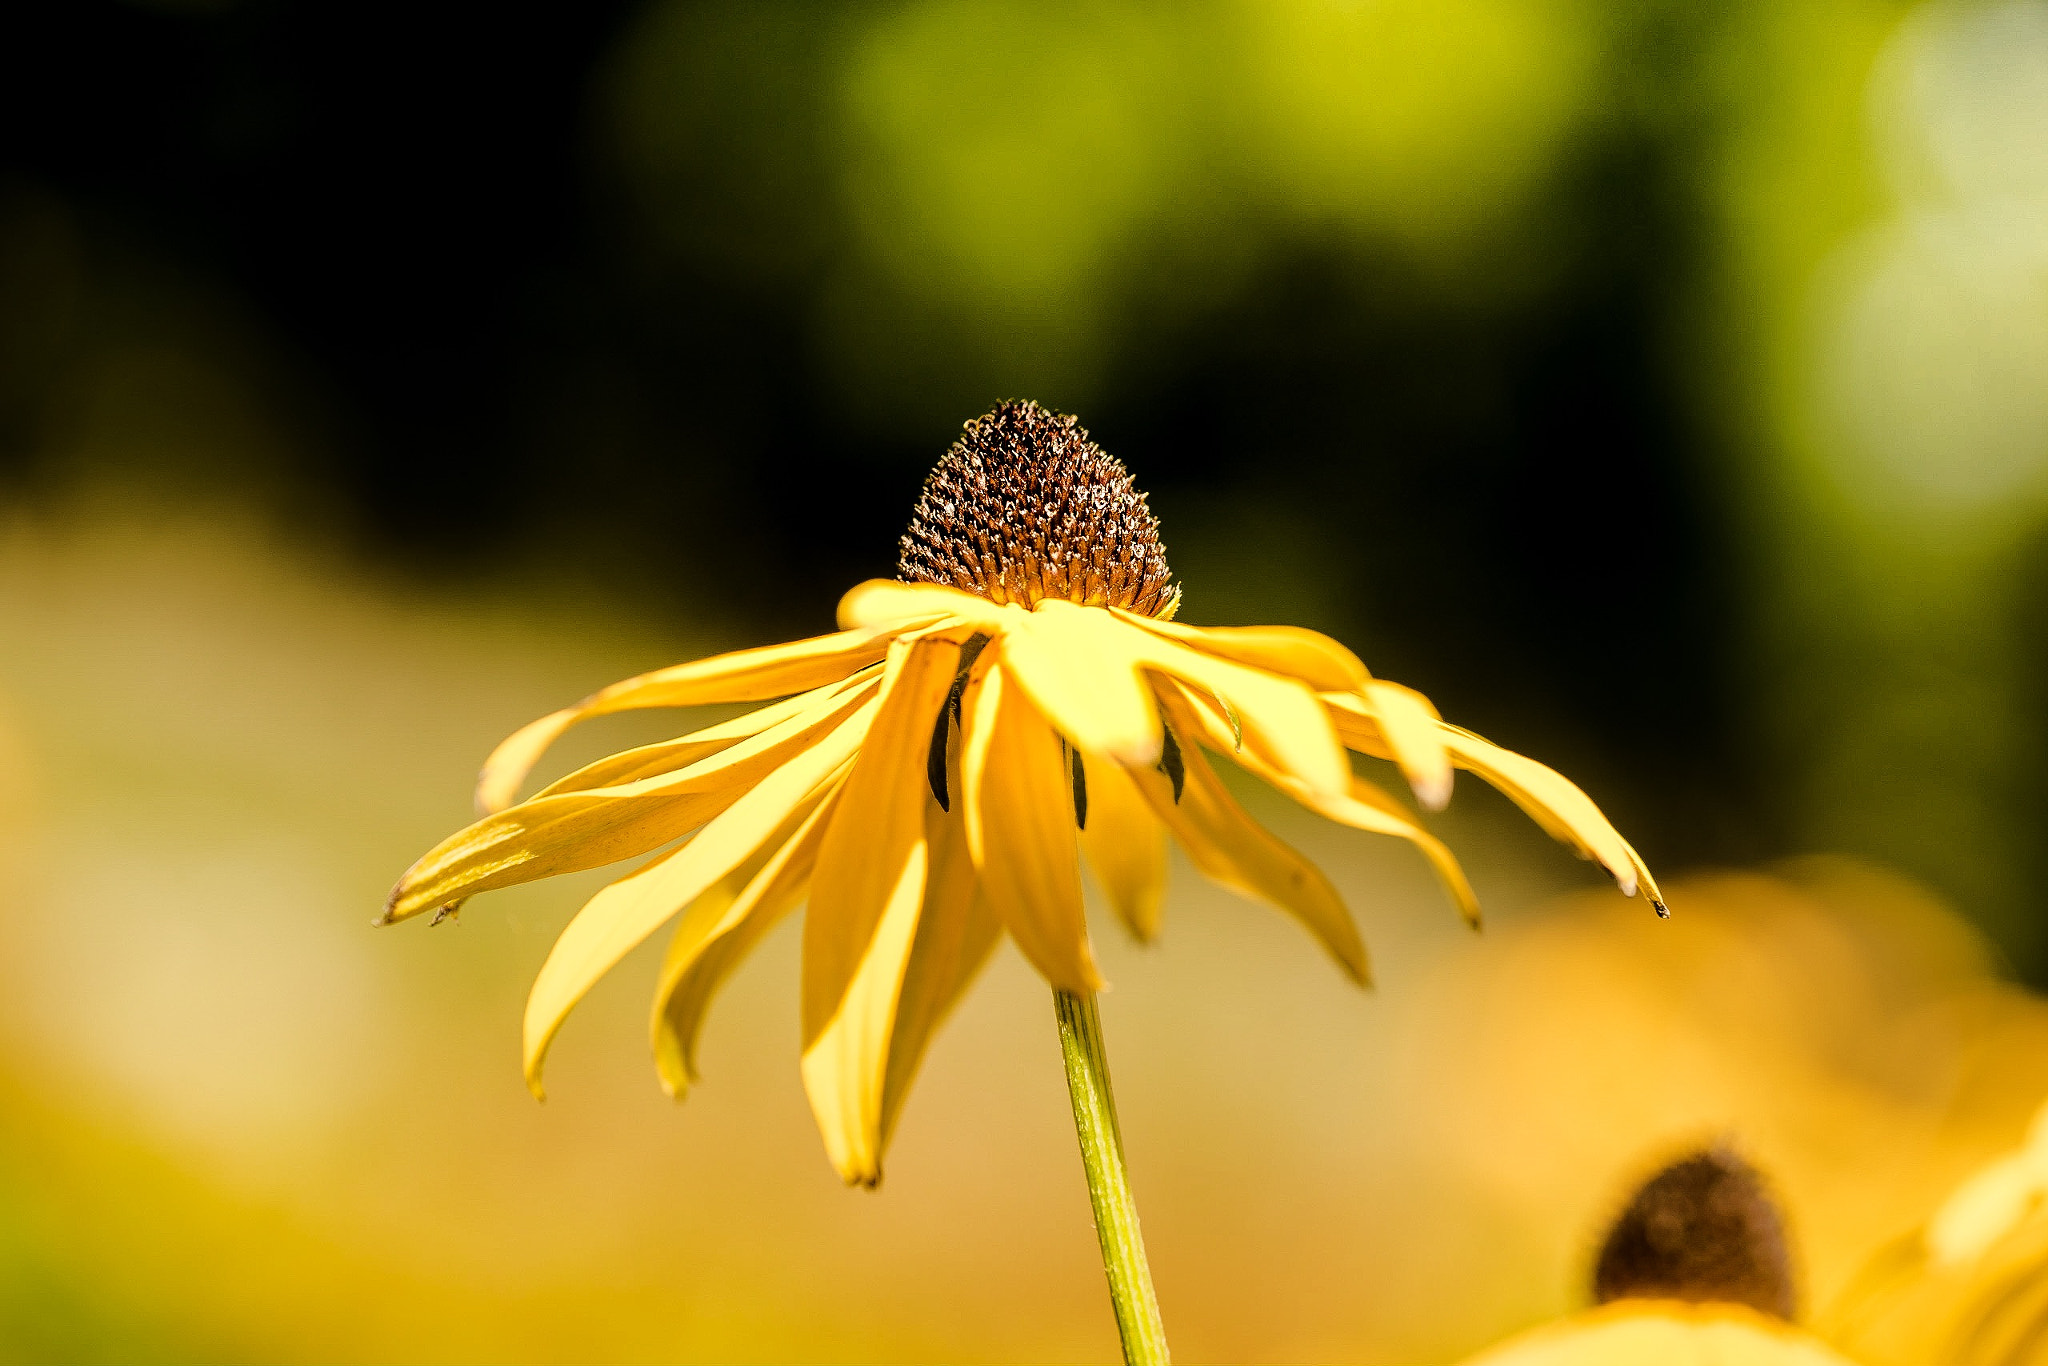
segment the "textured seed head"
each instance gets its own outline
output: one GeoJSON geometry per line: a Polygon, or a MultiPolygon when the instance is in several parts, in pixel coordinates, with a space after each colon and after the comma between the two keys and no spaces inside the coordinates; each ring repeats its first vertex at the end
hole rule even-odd
{"type": "Polygon", "coordinates": [[[898,574],[901,581],[938,583],[1029,607],[1046,598],[1122,607],[1152,616],[1168,611],[1177,600],[1158,535],[1158,522],[1122,464],[1099,448],[1072,416],[1053,413],[1030,401],[1008,401],[969,423],[926,480],[901,543],[898,574]]]}
{"type": "Polygon", "coordinates": [[[1596,1262],[1594,1291],[1597,1302],[1636,1298],[1738,1303],[1789,1321],[1795,1309],[1795,1287],[1782,1219],[1759,1173],[1738,1156],[1718,1148],[1693,1153],[1667,1166],[1642,1186],[1609,1232],[1596,1262]]]}

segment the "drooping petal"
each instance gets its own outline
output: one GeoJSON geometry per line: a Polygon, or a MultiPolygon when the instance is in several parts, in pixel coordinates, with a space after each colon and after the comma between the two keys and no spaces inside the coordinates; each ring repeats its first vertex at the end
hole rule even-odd
{"type": "Polygon", "coordinates": [[[1354,775],[1348,793],[1334,794],[1316,791],[1271,763],[1257,745],[1235,746],[1228,723],[1214,700],[1172,684],[1167,707],[1179,726],[1196,734],[1210,749],[1229,754],[1239,765],[1324,817],[1367,832],[1393,836],[1411,842],[1425,857],[1464,918],[1476,929],[1480,923],[1480,908],[1466,875],[1448,847],[1421,826],[1392,796],[1370,782],[1354,775]]]}
{"type": "Polygon", "coordinates": [[[560,779],[535,793],[535,798],[622,784],[670,773],[800,715],[825,707],[847,690],[875,679],[882,666],[872,665],[842,681],[821,687],[671,740],[641,746],[606,756],[560,779]]]}
{"type": "Polygon", "coordinates": [[[797,716],[673,773],[606,788],[539,797],[479,821],[432,849],[406,873],[392,893],[382,923],[390,923],[480,892],[559,873],[595,867],[650,851],[717,816],[763,778],[831,736],[850,753],[872,716],[870,701],[879,683],[871,681],[846,692],[822,709],[797,716]]]}
{"type": "MultiPolygon", "coordinates": [[[[1449,723],[1438,722],[1439,736],[1454,765],[1473,772],[1507,796],[1545,832],[1608,871],[1626,896],[1641,888],[1661,915],[1667,913],[1659,890],[1645,863],[1584,792],[1552,769],[1449,723]]],[[[1396,756],[1377,710],[1360,696],[1326,693],[1321,697],[1346,746],[1359,752],[1390,760],[1396,756]]]]}
{"type": "Polygon", "coordinates": [[[710,999],[734,969],[806,894],[824,831],[837,800],[847,765],[827,783],[827,792],[789,839],[776,846],[773,841],[695,900],[678,923],[665,958],[650,1021],[653,1051],[662,1085],[671,1097],[681,1099],[697,1078],[695,1051],[699,1029],[710,999]]]}
{"type": "Polygon", "coordinates": [[[966,844],[963,813],[946,813],[933,802],[926,806],[926,835],[930,861],[917,930],[903,978],[890,1045],[882,1102],[881,1142],[886,1148],[903,1103],[932,1037],[989,958],[1001,935],[1001,920],[978,890],[976,872],[966,844]]]}
{"type": "Polygon", "coordinates": [[[1316,691],[1348,692],[1361,689],[1372,677],[1353,651],[1321,633],[1290,626],[1228,627],[1198,627],[1113,608],[1119,618],[1148,632],[1222,658],[1301,681],[1316,691]]]}
{"type": "Polygon", "coordinates": [[[999,669],[986,668],[975,671],[960,697],[960,778],[958,787],[963,818],[963,832],[973,861],[978,868],[986,855],[987,833],[980,797],[981,776],[987,771],[1005,680],[999,669]]]}
{"type": "Polygon", "coordinates": [[[1080,877],[1070,769],[1060,739],[1001,666],[970,683],[963,701],[963,786],[967,838],[988,900],[1023,953],[1055,987],[1085,994],[1103,986],[1087,935],[1080,877]]]}
{"type": "MultiPolygon", "coordinates": [[[[1275,907],[1295,917],[1320,940],[1352,978],[1362,984],[1369,981],[1369,966],[1364,946],[1338,893],[1317,868],[1251,818],[1227,791],[1190,735],[1181,747],[1185,778],[1178,802],[1169,777],[1152,769],[1128,771],[1156,814],[1178,838],[1198,870],[1212,881],[1275,907]]],[[[1169,706],[1169,723],[1177,726],[1169,706]]]]}
{"type": "Polygon", "coordinates": [[[1601,864],[1614,878],[1623,894],[1633,896],[1640,887],[1662,915],[1664,902],[1654,880],[1638,855],[1581,789],[1547,766],[1491,743],[1448,722],[1441,727],[1445,744],[1456,764],[1471,771],[1502,792],[1554,836],[1601,864]]]}
{"type": "Polygon", "coordinates": [[[1453,765],[1441,734],[1441,721],[1435,709],[1423,695],[1398,684],[1375,680],[1364,685],[1364,696],[1377,712],[1383,734],[1395,759],[1425,810],[1440,811],[1448,805],[1453,785],[1453,765]]]}
{"type": "Polygon", "coordinates": [[[1393,760],[1394,751],[1384,732],[1378,712],[1365,699],[1361,693],[1350,691],[1324,691],[1318,695],[1343,745],[1348,749],[1382,759],[1393,760]]]}
{"type": "Polygon", "coordinates": [[[999,639],[999,660],[1009,676],[1059,732],[1084,750],[1107,755],[1120,763],[1143,767],[1159,761],[1163,734],[1150,690],[1140,673],[1146,661],[1142,640],[1104,610],[1053,600],[1024,615],[999,639]]]}
{"type": "Polygon", "coordinates": [[[957,643],[924,638],[893,647],[889,690],[847,781],[818,853],[805,925],[802,971],[803,1079],[829,1155],[846,1181],[870,1184],[879,1179],[883,1093],[896,1009],[923,899],[929,859],[925,830],[926,807],[937,805],[927,786],[926,761],[935,719],[951,687],[961,652],[957,643]]]}
{"type": "Polygon", "coordinates": [[[1102,755],[1084,755],[1088,812],[1079,842],[1107,902],[1139,941],[1151,941],[1160,929],[1167,878],[1167,832],[1124,767],[1102,755]]]}
{"type": "Polygon", "coordinates": [[[981,596],[948,586],[877,579],[860,583],[841,597],[837,617],[842,628],[859,629],[896,625],[902,628],[942,616],[956,618],[975,629],[994,635],[1023,613],[1021,608],[1001,606],[981,596]]]}
{"type": "Polygon", "coordinates": [[[1188,647],[1119,621],[1127,646],[1149,669],[1207,691],[1229,706],[1248,735],[1261,743],[1279,767],[1319,790],[1341,795],[1349,788],[1350,766],[1329,715],[1317,694],[1302,682],[1188,647]]]}
{"type": "Polygon", "coordinates": [[[545,1053],[568,1013],[598,979],[684,907],[761,852],[788,843],[829,789],[833,776],[860,744],[860,735],[846,725],[788,761],[729,806],[685,844],[610,885],[593,897],[563,931],[532,987],[524,1019],[525,1065],[529,1084],[538,1096],[545,1053]]]}
{"type": "Polygon", "coordinates": [[[723,654],[647,673],[609,686],[576,704],[529,724],[500,744],[487,759],[478,779],[476,801],[480,811],[493,812],[509,807],[535,762],[566,730],[587,717],[627,710],[764,700],[802,692],[844,679],[848,674],[882,659],[893,637],[919,623],[913,621],[887,627],[852,630],[783,644],[723,654]]]}

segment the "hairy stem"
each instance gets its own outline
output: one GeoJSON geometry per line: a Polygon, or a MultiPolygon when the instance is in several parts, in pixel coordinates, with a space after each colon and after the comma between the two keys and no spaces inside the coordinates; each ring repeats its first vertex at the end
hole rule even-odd
{"type": "Polygon", "coordinates": [[[1151,1279],[1125,1163],[1096,999],[1055,989],[1054,995],[1064,1062],[1078,1139],[1112,1300],[1127,1366],[1166,1366],[1170,1359],[1151,1279]]]}

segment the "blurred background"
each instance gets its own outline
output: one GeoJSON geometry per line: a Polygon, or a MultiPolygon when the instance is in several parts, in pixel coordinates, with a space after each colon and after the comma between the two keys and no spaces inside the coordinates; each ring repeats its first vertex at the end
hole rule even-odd
{"type": "MultiPolygon", "coordinates": [[[[1263,810],[1331,869],[1375,944],[1381,989],[1359,998],[1278,920],[1178,875],[1165,944],[1140,953],[1098,926],[1118,990],[1104,1005],[1167,1324],[1184,1359],[1444,1361],[1583,1301],[1586,1258],[1631,1184],[1686,1142],[1731,1137],[1782,1183],[1815,1305],[1981,1158],[2013,1143],[2048,1082],[2048,845],[2048,2],[1892,0],[1184,0],[646,0],[490,10],[307,0],[64,0],[0,11],[0,1355],[32,1360],[1071,1360],[1115,1353],[1042,989],[1006,954],[936,1048],[877,1197],[836,1188],[797,1086],[793,932],[780,932],[712,1015],[703,1089],[679,1110],[660,1098],[642,1050],[651,961],[628,964],[565,1034],[540,1108],[516,1075],[519,1002],[582,887],[552,884],[484,899],[456,927],[368,930],[390,881],[466,813],[475,763],[509,729],[619,676],[702,652],[824,630],[845,586],[884,573],[921,478],[967,418],[1012,395],[1075,412],[1151,493],[1194,622],[1292,621],[1331,631],[1456,720],[1573,775],[1674,886],[1669,926],[1610,893],[1472,782],[1437,826],[1467,855],[1495,928],[1471,940],[1405,854],[1263,810]]],[[[561,761],[655,734],[622,721],[561,761]]]]}

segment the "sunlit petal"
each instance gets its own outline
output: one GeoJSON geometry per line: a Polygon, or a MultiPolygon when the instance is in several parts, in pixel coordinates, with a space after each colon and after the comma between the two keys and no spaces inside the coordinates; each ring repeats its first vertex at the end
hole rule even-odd
{"type": "Polygon", "coordinates": [[[1001,664],[1018,687],[1059,732],[1084,750],[1108,755],[1120,763],[1141,766],[1159,762],[1162,732],[1150,688],[1141,676],[1145,652],[1131,648],[1144,642],[1103,610],[1048,600],[1002,636],[997,647],[1001,664]]]}
{"type": "Polygon", "coordinates": [[[1496,745],[1460,727],[1443,724],[1444,743],[1458,766],[1469,769],[1510,798],[1548,831],[1607,869],[1624,895],[1634,895],[1639,887],[1661,912],[1664,906],[1660,891],[1642,860],[1580,788],[1544,765],[1496,745]]]}
{"type": "MultiPolygon", "coordinates": [[[[1439,739],[1455,766],[1472,771],[1507,796],[1546,833],[1606,869],[1626,896],[1641,889],[1662,915],[1665,911],[1662,895],[1645,863],[1580,788],[1544,765],[1491,743],[1464,728],[1438,721],[1439,739]]],[[[1395,759],[1395,751],[1379,711],[1359,695],[1324,693],[1321,698],[1346,747],[1377,757],[1395,759]]]]}
{"type": "Polygon", "coordinates": [[[869,629],[894,625],[901,629],[941,617],[951,617],[993,635],[1024,615],[1022,607],[1003,607],[981,596],[948,586],[877,579],[863,582],[843,595],[838,606],[838,623],[846,629],[869,629]]]}
{"type": "Polygon", "coordinates": [[[1222,658],[1298,680],[1319,691],[1354,691],[1363,687],[1372,676],[1354,653],[1333,639],[1316,632],[1292,626],[1227,627],[1199,627],[1113,608],[1115,616],[1148,632],[1222,658]]]}
{"type": "Polygon", "coordinates": [[[1302,682],[1194,649],[1119,619],[1120,646],[1146,668],[1209,691],[1229,706],[1247,732],[1264,744],[1278,766],[1319,789],[1341,794],[1348,786],[1350,767],[1332,721],[1317,694],[1302,682]]]}
{"type": "Polygon", "coordinates": [[[1095,964],[1085,925],[1070,767],[1059,737],[1001,667],[969,689],[971,708],[966,714],[962,786],[970,793],[967,811],[969,844],[976,857],[985,894],[1022,952],[1056,988],[1083,993],[1099,990],[1103,984],[1095,964]]]}
{"type": "Polygon", "coordinates": [[[1167,831],[1123,766],[1101,755],[1084,756],[1088,820],[1080,835],[1081,848],[1109,905],[1139,941],[1150,941],[1160,930],[1167,877],[1167,831]]]}
{"type": "Polygon", "coordinates": [[[879,1178],[883,1092],[895,1012],[922,902],[929,856],[925,832],[926,807],[937,805],[927,785],[926,758],[934,722],[950,688],[961,652],[955,642],[927,639],[893,646],[887,692],[819,849],[805,926],[802,973],[803,1078],[830,1157],[846,1181],[871,1184],[879,1178]]]}
{"type": "Polygon", "coordinates": [[[966,845],[963,814],[958,811],[948,814],[932,802],[926,806],[926,842],[931,855],[917,930],[903,978],[890,1044],[882,1104],[881,1141],[885,1148],[930,1040],[989,958],[1001,935],[1001,920],[978,890],[976,870],[966,845]]]}
{"type": "MultiPolygon", "coordinates": [[[[824,829],[839,796],[836,780],[828,780],[826,794],[789,838],[778,845],[771,840],[756,855],[697,898],[678,923],[666,955],[654,1001],[650,1026],[657,1069],[667,1093],[679,1100],[697,1078],[695,1051],[699,1028],[711,998],[730,973],[806,894],[824,829]]],[[[845,776],[846,763],[834,779],[845,776]]]]}
{"type": "Polygon", "coordinates": [[[854,630],[782,644],[723,654],[643,674],[602,689],[580,703],[533,722],[502,742],[488,757],[479,776],[475,801],[482,812],[496,812],[510,805],[537,759],[568,729],[587,717],[628,710],[764,700],[806,691],[841,680],[854,671],[881,660],[894,636],[914,622],[900,626],[854,630]]]}
{"type": "Polygon", "coordinates": [[[1154,811],[1179,840],[1198,870],[1214,882],[1269,904],[1299,919],[1326,947],[1355,981],[1368,982],[1369,969],[1365,948],[1339,895],[1317,868],[1251,818],[1230,795],[1190,735],[1182,747],[1185,781],[1178,801],[1170,779],[1154,769],[1128,771],[1154,811]]]}
{"type": "Polygon", "coordinates": [[[1476,896],[1462,868],[1447,846],[1420,825],[1390,794],[1355,774],[1346,793],[1332,794],[1315,790],[1271,763],[1256,744],[1233,747],[1230,729],[1214,700],[1175,686],[1167,705],[1178,726],[1191,730],[1210,748],[1230,755],[1239,765],[1324,817],[1367,832],[1392,836],[1410,842],[1424,855],[1463,917],[1477,929],[1482,918],[1476,896]]]}
{"type": "Polygon", "coordinates": [[[1364,685],[1364,696],[1377,712],[1382,731],[1393,755],[1424,809],[1438,812],[1448,805],[1453,789],[1453,764],[1442,737],[1440,716],[1424,696],[1398,684],[1375,680],[1364,685]]]}
{"type": "Polygon", "coordinates": [[[1325,818],[1362,830],[1401,838],[1415,845],[1429,862],[1463,917],[1476,928],[1480,923],[1480,908],[1470,883],[1454,855],[1383,790],[1354,774],[1347,793],[1333,794],[1314,790],[1272,763],[1257,744],[1235,745],[1228,723],[1214,699],[1173,686],[1171,710],[1178,724],[1191,729],[1211,748],[1231,755],[1234,761],[1325,818]]]}
{"type": "Polygon", "coordinates": [[[698,896],[767,847],[786,843],[825,794],[828,781],[859,742],[843,727],[816,746],[789,760],[731,805],[688,842],[598,892],[566,927],[537,977],[529,996],[524,1027],[525,1066],[528,1083],[539,1095],[541,1069],[547,1049],[568,1013],[599,978],[698,896]]]}
{"type": "Polygon", "coordinates": [[[848,692],[822,710],[802,714],[674,773],[607,788],[537,798],[484,819],[444,841],[411,868],[391,894],[384,921],[397,921],[479,892],[555,874],[600,866],[650,851],[717,816],[754,785],[826,740],[843,756],[859,745],[873,710],[868,706],[877,685],[872,681],[848,692]]]}
{"type": "Polygon", "coordinates": [[[827,706],[848,690],[878,677],[880,664],[856,672],[847,679],[812,690],[675,739],[629,749],[592,762],[538,791],[535,798],[622,784],[672,772],[796,717],[827,706]]]}

